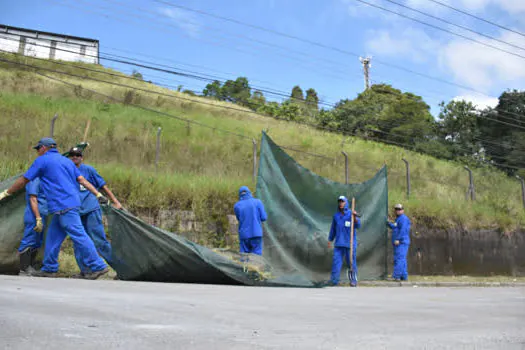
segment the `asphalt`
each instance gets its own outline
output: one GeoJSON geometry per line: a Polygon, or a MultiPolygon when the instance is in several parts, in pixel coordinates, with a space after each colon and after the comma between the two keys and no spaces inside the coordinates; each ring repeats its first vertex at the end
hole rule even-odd
{"type": "Polygon", "coordinates": [[[205,349],[476,349],[525,349],[525,287],[472,288],[459,287],[423,288],[334,288],[312,289],[236,287],[226,286],[53,279],[46,279],[0,276],[0,349],[7,349],[205,349]]]}

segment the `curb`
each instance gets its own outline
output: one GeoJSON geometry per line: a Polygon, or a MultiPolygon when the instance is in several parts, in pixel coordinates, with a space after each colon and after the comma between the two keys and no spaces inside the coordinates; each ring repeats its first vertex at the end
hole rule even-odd
{"type": "Polygon", "coordinates": [[[359,282],[359,286],[374,287],[518,287],[525,288],[525,282],[417,282],[375,281],[363,281],[359,282]]]}

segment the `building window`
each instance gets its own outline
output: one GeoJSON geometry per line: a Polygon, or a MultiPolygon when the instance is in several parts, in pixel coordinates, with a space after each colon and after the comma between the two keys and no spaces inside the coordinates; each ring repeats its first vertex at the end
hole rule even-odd
{"type": "Polygon", "coordinates": [[[22,36],[20,36],[20,39],[18,52],[20,55],[24,55],[25,53],[26,41],[26,37],[22,36]]]}
{"type": "Polygon", "coordinates": [[[81,45],[80,50],[80,54],[81,56],[85,56],[86,52],[86,45],[81,45]]]}
{"type": "Polygon", "coordinates": [[[49,58],[51,59],[55,59],[57,43],[56,41],[51,41],[50,54],[49,58]]]}

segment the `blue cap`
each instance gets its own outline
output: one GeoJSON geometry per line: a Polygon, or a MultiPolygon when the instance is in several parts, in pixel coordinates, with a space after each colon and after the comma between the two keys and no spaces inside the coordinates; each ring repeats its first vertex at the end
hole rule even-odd
{"type": "Polygon", "coordinates": [[[35,149],[37,149],[43,146],[49,147],[52,146],[56,146],[56,143],[54,139],[52,138],[47,137],[41,139],[36,146],[32,147],[35,149]]]}

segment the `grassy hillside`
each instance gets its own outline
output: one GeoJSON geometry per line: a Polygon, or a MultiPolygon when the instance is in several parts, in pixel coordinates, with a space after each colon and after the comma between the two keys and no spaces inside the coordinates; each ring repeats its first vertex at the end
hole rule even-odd
{"type": "MultiPolygon", "coordinates": [[[[0,177],[4,178],[25,169],[35,156],[30,147],[39,138],[49,133],[49,123],[54,114],[59,114],[54,135],[62,149],[81,141],[87,119],[92,119],[88,140],[91,144],[85,160],[96,166],[130,210],[156,209],[170,207],[195,210],[201,217],[211,216],[218,217],[231,212],[239,185],[247,184],[252,187],[252,140],[195,125],[188,128],[185,122],[136,108],[133,104],[145,106],[259,140],[263,128],[279,144],[303,151],[323,154],[333,159],[326,159],[292,151],[288,152],[304,166],[321,175],[337,181],[344,181],[344,159],[341,155],[342,149],[350,156],[350,182],[361,182],[371,177],[386,161],[389,168],[389,201],[405,203],[408,214],[418,221],[436,227],[461,226],[468,228],[489,227],[509,232],[524,226],[525,216],[521,201],[519,183],[498,171],[488,168],[474,170],[477,200],[474,204],[464,199],[469,177],[462,165],[443,161],[395,147],[317,130],[306,126],[255,115],[240,107],[182,94],[139,81],[91,72],[43,61],[3,54],[1,57],[90,77],[169,94],[173,98],[92,81],[45,72],[83,88],[64,85],[15,66],[0,62],[0,177]],[[410,200],[406,200],[403,156],[410,161],[413,193],[410,200]],[[154,171],[155,139],[158,126],[162,128],[162,137],[159,172],[154,171]],[[114,103],[82,88],[93,89],[126,101],[128,105],[114,103]],[[241,111],[222,108],[233,106],[241,111]]],[[[118,73],[98,66],[80,65],[84,67],[118,73]]]]}

